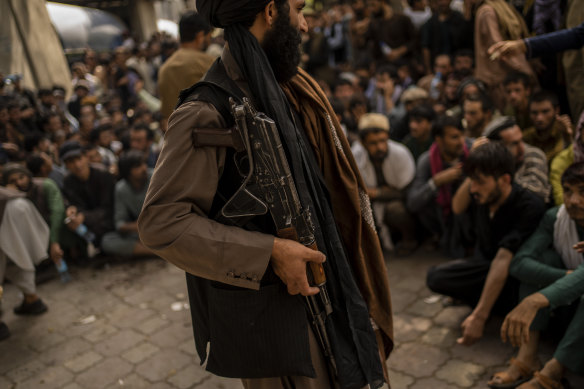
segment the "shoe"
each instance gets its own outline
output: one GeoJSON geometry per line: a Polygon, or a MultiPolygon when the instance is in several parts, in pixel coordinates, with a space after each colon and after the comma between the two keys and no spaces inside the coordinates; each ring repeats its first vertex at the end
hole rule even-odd
{"type": "Polygon", "coordinates": [[[23,301],[21,305],[14,308],[13,310],[15,314],[22,315],[38,315],[45,312],[49,309],[40,298],[33,302],[28,304],[23,301]]]}
{"type": "Polygon", "coordinates": [[[10,337],[11,334],[7,326],[4,322],[0,322],[0,341],[4,340],[10,337]]]}
{"type": "Polygon", "coordinates": [[[511,358],[510,364],[516,367],[520,371],[520,376],[516,380],[512,381],[510,376],[506,371],[500,372],[495,373],[491,378],[487,385],[491,388],[498,389],[512,389],[530,380],[534,376],[535,370],[531,369],[529,366],[515,358],[511,358]],[[500,383],[492,382],[496,379],[500,379],[500,383]]]}
{"type": "Polygon", "coordinates": [[[560,381],[556,381],[550,377],[547,376],[539,372],[535,372],[532,380],[521,386],[536,389],[564,389],[568,387],[568,382],[564,379],[560,381]]]}

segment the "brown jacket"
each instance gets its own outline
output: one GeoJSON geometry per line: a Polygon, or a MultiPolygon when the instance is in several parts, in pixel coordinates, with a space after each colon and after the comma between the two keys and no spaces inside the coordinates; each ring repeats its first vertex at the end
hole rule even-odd
{"type": "MultiPolygon", "coordinates": [[[[266,270],[270,259],[274,239],[272,235],[249,231],[236,227],[224,225],[207,218],[225,162],[226,149],[214,147],[194,148],[192,144],[191,132],[193,128],[222,128],[226,127],[219,112],[210,104],[198,101],[185,103],[170,116],[169,126],[157,165],[154,171],[138,223],[142,242],[160,256],[189,273],[211,280],[242,287],[259,290],[260,281],[266,270]]],[[[228,75],[241,85],[241,78],[231,71],[235,67],[227,62],[233,58],[224,56],[228,75]]]]}

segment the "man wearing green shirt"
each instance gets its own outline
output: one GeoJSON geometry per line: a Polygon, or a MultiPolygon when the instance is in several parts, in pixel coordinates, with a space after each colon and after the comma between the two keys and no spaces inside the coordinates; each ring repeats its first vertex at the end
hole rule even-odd
{"type": "Polygon", "coordinates": [[[584,294],[584,195],[584,163],[577,163],[570,166],[561,177],[564,194],[564,205],[548,210],[538,228],[520,249],[510,266],[510,274],[521,281],[520,295],[523,299],[520,304],[508,314],[501,329],[502,339],[520,348],[517,357],[512,359],[509,368],[503,372],[496,373],[489,382],[491,388],[515,387],[523,382],[518,388],[563,388],[560,382],[566,368],[578,374],[584,374],[584,333],[582,329],[584,322],[584,306],[581,302],[584,294]],[[553,314],[567,328],[552,358],[541,368],[537,356],[537,350],[540,331],[546,329],[553,314]]]}
{"type": "Polygon", "coordinates": [[[59,269],[63,256],[63,251],[60,244],[61,231],[64,224],[65,214],[65,207],[63,198],[57,185],[52,179],[46,178],[33,178],[31,172],[26,168],[16,163],[6,164],[3,170],[3,182],[7,185],[11,185],[20,191],[26,193],[26,196],[35,206],[49,226],[50,230],[50,243],[49,250],[50,258],[59,269]]]}

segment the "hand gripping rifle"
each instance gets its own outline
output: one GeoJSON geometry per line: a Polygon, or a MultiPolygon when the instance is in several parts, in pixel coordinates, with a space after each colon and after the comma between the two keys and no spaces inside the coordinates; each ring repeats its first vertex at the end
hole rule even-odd
{"type": "MultiPolygon", "coordinates": [[[[230,99],[232,113],[235,120],[235,132],[239,132],[245,151],[236,153],[235,163],[244,180],[240,188],[227,202],[221,210],[222,217],[230,218],[247,217],[264,214],[269,211],[275,224],[278,237],[296,241],[314,250],[318,250],[314,234],[314,227],[309,209],[303,209],[291,173],[275,122],[264,114],[255,110],[248,99],[244,97],[243,104],[238,104],[230,99]]],[[[311,317],[313,329],[331,369],[331,373],[336,376],[337,370],[325,324],[326,317],[332,313],[332,306],[326,287],[326,276],[322,264],[310,262],[307,267],[307,274],[310,285],[319,287],[320,291],[316,296],[306,296],[305,301],[311,317]]]]}

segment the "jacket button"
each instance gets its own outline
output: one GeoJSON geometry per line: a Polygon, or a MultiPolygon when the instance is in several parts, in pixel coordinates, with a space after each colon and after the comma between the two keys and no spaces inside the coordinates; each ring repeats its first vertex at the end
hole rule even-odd
{"type": "Polygon", "coordinates": [[[233,271],[229,271],[227,274],[227,276],[233,278],[235,277],[235,273],[233,271]]]}

